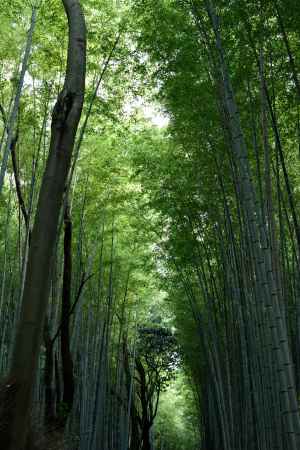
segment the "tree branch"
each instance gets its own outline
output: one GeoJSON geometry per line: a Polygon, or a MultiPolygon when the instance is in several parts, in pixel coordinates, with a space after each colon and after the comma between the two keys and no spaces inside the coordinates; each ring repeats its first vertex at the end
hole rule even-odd
{"type": "MultiPolygon", "coordinates": [[[[94,274],[92,274],[88,276],[85,278],[84,277],[85,274],[83,274],[82,280],[78,289],[76,297],[72,306],[69,313],[68,318],[72,315],[77,304],[79,300],[84,286],[90,278],[92,278],[94,274]]],[[[51,341],[53,345],[58,336],[60,332],[62,327],[62,323],[61,322],[54,336],[51,341]]]]}

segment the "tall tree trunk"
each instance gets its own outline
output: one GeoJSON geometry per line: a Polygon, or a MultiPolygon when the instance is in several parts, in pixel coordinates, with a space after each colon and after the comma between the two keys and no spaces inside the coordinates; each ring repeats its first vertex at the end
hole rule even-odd
{"type": "MultiPolygon", "coordinates": [[[[71,298],[72,265],[72,223],[68,206],[67,205],[64,215],[65,232],[64,237],[64,267],[63,282],[62,301],[61,324],[61,352],[62,362],[63,386],[63,401],[65,404],[67,409],[67,413],[71,410],[73,402],[74,390],[74,384],[73,363],[70,348],[70,324],[71,298]]],[[[64,417],[65,420],[67,418],[67,414],[64,417]]]]}
{"type": "Polygon", "coordinates": [[[65,83],[54,108],[52,119],[50,149],[48,159],[43,178],[32,235],[32,244],[29,250],[28,263],[22,301],[21,313],[16,336],[10,374],[16,380],[17,386],[13,416],[13,420],[8,431],[9,436],[7,449],[12,450],[23,450],[25,446],[29,425],[33,386],[35,379],[44,320],[47,308],[50,284],[50,273],[53,251],[55,246],[58,223],[65,185],[70,167],[72,152],[83,105],[85,80],[86,33],[84,17],[78,0],[62,0],[68,18],[69,30],[69,40],[67,64],[65,83]]]}
{"type": "MultiPolygon", "coordinates": [[[[34,30],[35,29],[37,9],[33,6],[32,11],[31,22],[22,63],[21,71],[12,110],[6,125],[7,133],[7,138],[3,153],[0,172],[0,194],[2,191],[9,155],[14,137],[14,128],[19,108],[23,86],[26,72],[30,55],[34,30]]],[[[2,150],[0,145],[0,151],[2,150]]]]}
{"type": "Polygon", "coordinates": [[[48,318],[46,316],[44,323],[44,334],[45,356],[45,369],[44,373],[45,395],[45,424],[50,425],[54,422],[55,416],[55,406],[53,384],[54,366],[54,362],[53,341],[51,340],[49,326],[48,318]]]}
{"type": "Polygon", "coordinates": [[[150,430],[153,422],[153,418],[152,418],[149,410],[151,405],[149,404],[152,400],[152,398],[149,399],[149,394],[147,391],[147,386],[146,375],[144,367],[140,359],[136,356],[136,368],[139,375],[139,394],[141,405],[141,430],[142,450],[151,450],[150,435],[150,430]]]}
{"type": "Polygon", "coordinates": [[[142,448],[144,450],[151,450],[150,432],[151,425],[150,427],[148,423],[143,425],[142,436],[142,443],[143,441],[142,448]]]}
{"type": "MultiPolygon", "coordinates": [[[[287,447],[291,450],[299,449],[300,435],[300,419],[294,379],[293,367],[287,332],[282,312],[280,308],[278,296],[271,264],[271,253],[266,237],[265,226],[257,206],[257,200],[251,177],[251,172],[247,155],[247,149],[243,131],[241,125],[239,113],[235,99],[227,66],[220,33],[219,18],[211,1],[205,0],[205,6],[214,32],[216,49],[219,55],[223,84],[225,110],[228,116],[228,123],[232,138],[233,155],[241,174],[239,181],[242,189],[243,199],[242,205],[248,227],[254,266],[256,272],[257,284],[256,288],[261,290],[259,298],[268,314],[266,316],[266,336],[270,347],[266,353],[271,362],[274,358],[276,370],[272,370],[272,375],[277,376],[278,390],[275,397],[281,401],[282,409],[281,416],[287,447]]],[[[269,376],[266,376],[266,383],[270,382],[269,376]]]]}

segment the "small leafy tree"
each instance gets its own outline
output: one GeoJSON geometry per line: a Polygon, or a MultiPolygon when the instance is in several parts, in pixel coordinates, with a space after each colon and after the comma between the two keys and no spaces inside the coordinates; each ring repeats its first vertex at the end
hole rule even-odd
{"type": "Polygon", "coordinates": [[[165,390],[169,383],[174,377],[175,372],[179,364],[179,358],[176,339],[169,329],[158,327],[152,328],[144,327],[139,329],[139,334],[137,347],[136,366],[137,377],[136,378],[137,384],[136,393],[137,401],[138,421],[143,450],[150,450],[151,446],[150,439],[150,431],[157,413],[159,400],[161,392],[165,390]]]}

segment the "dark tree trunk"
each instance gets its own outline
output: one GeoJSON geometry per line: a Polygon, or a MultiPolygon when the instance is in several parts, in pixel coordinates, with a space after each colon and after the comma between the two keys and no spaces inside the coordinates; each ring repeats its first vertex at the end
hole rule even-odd
{"type": "Polygon", "coordinates": [[[69,28],[69,42],[66,75],[64,87],[54,108],[52,119],[50,150],[39,196],[36,215],[32,233],[32,243],[29,250],[28,263],[22,301],[20,320],[18,325],[10,373],[11,377],[16,379],[18,389],[16,395],[12,421],[7,432],[9,436],[7,450],[24,450],[30,423],[30,414],[32,399],[32,393],[35,379],[44,322],[49,296],[51,264],[56,241],[57,229],[64,191],[70,167],[76,133],[83,105],[85,78],[86,33],[84,17],[78,0],[62,0],[68,18],[69,28]]]}
{"type": "Polygon", "coordinates": [[[70,327],[71,295],[72,267],[72,223],[68,207],[66,207],[64,218],[65,229],[64,236],[64,265],[63,284],[62,301],[61,324],[61,351],[62,363],[63,385],[63,402],[67,409],[67,413],[71,410],[73,402],[74,390],[74,386],[73,363],[70,348],[70,327]]]}
{"type": "Polygon", "coordinates": [[[142,434],[142,449],[145,450],[151,450],[150,432],[151,427],[148,422],[143,425],[142,434]]]}
{"type": "MultiPolygon", "coordinates": [[[[141,424],[142,450],[151,450],[150,435],[150,431],[154,418],[150,416],[148,397],[146,375],[144,367],[140,359],[136,357],[136,368],[139,374],[140,382],[139,388],[140,392],[141,410],[141,424]]],[[[149,400],[152,401],[152,398],[149,400]]]]}
{"type": "Polygon", "coordinates": [[[140,450],[140,445],[141,439],[140,435],[139,420],[138,414],[135,407],[134,402],[133,402],[131,406],[131,425],[130,446],[130,450],[140,450]]]}
{"type": "Polygon", "coordinates": [[[56,404],[59,404],[61,401],[61,384],[59,367],[58,356],[56,352],[54,360],[55,362],[55,392],[56,404]]]}
{"type": "Polygon", "coordinates": [[[45,371],[44,375],[45,391],[45,425],[51,425],[55,419],[55,406],[53,387],[54,361],[53,347],[53,343],[50,336],[48,318],[45,318],[44,331],[45,357],[45,371]]]}

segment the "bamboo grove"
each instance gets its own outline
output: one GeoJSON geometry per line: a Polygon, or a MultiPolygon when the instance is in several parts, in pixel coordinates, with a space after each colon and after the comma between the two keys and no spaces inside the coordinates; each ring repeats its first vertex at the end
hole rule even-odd
{"type": "Polygon", "coordinates": [[[300,5],[294,0],[81,0],[1,0],[0,59],[0,312],[0,448],[4,450],[297,450],[300,446],[300,176],[300,83],[299,79],[300,5]]]}

